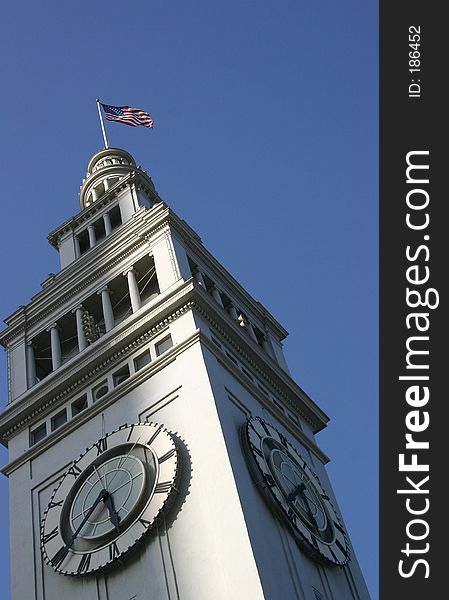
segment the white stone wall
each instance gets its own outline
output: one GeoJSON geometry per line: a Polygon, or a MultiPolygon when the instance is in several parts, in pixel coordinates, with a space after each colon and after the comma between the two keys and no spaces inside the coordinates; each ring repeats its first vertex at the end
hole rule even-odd
{"type": "Polygon", "coordinates": [[[10,348],[8,352],[9,376],[9,395],[10,401],[20,396],[27,390],[26,361],[26,349],[25,336],[21,335],[10,348]]]}
{"type": "Polygon", "coordinates": [[[81,593],[83,599],[120,600],[156,598],[160,600],[178,598],[176,589],[184,600],[227,600],[231,598],[263,599],[263,595],[237,492],[199,343],[195,343],[164,369],[34,459],[11,474],[12,538],[12,600],[34,599],[39,600],[79,600],[81,593]],[[105,432],[113,430],[123,423],[144,420],[147,416],[177,434],[184,441],[186,449],[183,487],[176,505],[161,527],[131,560],[107,575],[77,580],[57,574],[42,561],[38,543],[40,520],[57,481],[70,462],[105,432]],[[30,540],[24,549],[23,540],[30,540]]]}
{"type": "MultiPolygon", "coordinates": [[[[276,420],[230,372],[221,366],[213,354],[196,342],[179,355],[169,365],[41,454],[12,473],[10,479],[12,550],[12,600],[34,599],[39,600],[79,600],[81,592],[83,598],[99,600],[147,599],[170,600],[180,597],[184,600],[275,599],[279,598],[309,600],[315,587],[327,599],[369,599],[354,556],[348,569],[326,568],[302,554],[286,527],[277,520],[253,484],[240,444],[239,430],[249,415],[262,416],[292,440],[292,433],[276,420]],[[163,424],[180,438],[184,447],[184,474],[178,499],[165,521],[133,557],[107,574],[79,579],[58,575],[42,561],[38,543],[40,520],[56,483],[71,461],[107,431],[111,431],[126,422],[134,422],[147,419],[163,424]],[[22,540],[34,540],[25,545],[22,540]],[[359,596],[354,591],[354,580],[359,596]]],[[[299,441],[297,447],[319,475],[325,489],[333,497],[324,467],[299,441]]],[[[180,341],[194,324],[191,313],[187,313],[172,329],[174,341],[180,341]]]]}
{"type": "Polygon", "coordinates": [[[217,404],[220,420],[243,510],[266,600],[286,599],[291,600],[306,600],[313,599],[313,588],[319,591],[325,600],[369,600],[369,595],[353,551],[351,550],[352,559],[348,566],[344,568],[323,565],[307,557],[299,548],[286,526],[273,516],[272,512],[256,487],[250,475],[240,442],[239,431],[249,416],[259,416],[272,424],[291,441],[312,469],[319,477],[323,487],[330,497],[334,506],[338,508],[324,465],[316,455],[295,439],[292,430],[287,430],[274,413],[261,406],[248,389],[238,382],[232,374],[221,365],[213,354],[206,350],[205,357],[207,368],[217,404]]]}

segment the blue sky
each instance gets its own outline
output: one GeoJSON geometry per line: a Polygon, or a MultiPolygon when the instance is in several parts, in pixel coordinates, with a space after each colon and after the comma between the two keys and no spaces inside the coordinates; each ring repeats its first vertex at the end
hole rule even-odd
{"type": "MultiPolygon", "coordinates": [[[[3,283],[0,304],[0,317],[6,317],[38,291],[48,273],[58,271],[57,255],[45,239],[51,230],[78,211],[78,192],[89,158],[103,146],[95,98],[114,105],[127,104],[148,110],[155,121],[154,131],[108,123],[109,144],[127,149],[152,177],[162,198],[199,233],[205,245],[251,294],[261,301],[290,332],[284,347],[294,380],[332,417],[328,429],[318,435],[318,443],[332,459],[328,469],[345,520],[373,599],[377,598],[378,490],[377,262],[378,210],[377,2],[353,0],[310,2],[303,0],[206,2],[146,1],[103,3],[83,0],[70,4],[53,1],[8,3],[2,8],[3,34],[0,40],[2,71],[0,166],[2,172],[0,237],[3,283]]],[[[0,597],[7,599],[7,520],[6,479],[0,478],[0,597]]],[[[0,402],[6,403],[6,365],[2,351],[0,370],[0,402]]]]}

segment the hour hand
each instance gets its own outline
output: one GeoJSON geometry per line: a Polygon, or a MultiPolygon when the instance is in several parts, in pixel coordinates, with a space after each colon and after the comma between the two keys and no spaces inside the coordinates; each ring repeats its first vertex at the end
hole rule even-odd
{"type": "Polygon", "coordinates": [[[54,567],[58,568],[62,563],[68,554],[70,549],[73,545],[77,537],[84,526],[92,514],[99,503],[106,498],[109,494],[106,489],[102,489],[94,502],[88,510],[83,519],[75,531],[64,546],[61,547],[51,560],[54,567]]]}
{"type": "Polygon", "coordinates": [[[112,496],[108,493],[103,499],[104,503],[108,510],[110,520],[115,527],[118,532],[119,528],[120,518],[113,505],[113,501],[112,496]]]}
{"type": "Polygon", "coordinates": [[[305,504],[307,509],[307,513],[310,521],[317,531],[319,530],[317,523],[312,511],[307,497],[305,493],[306,487],[304,483],[298,485],[298,491],[300,494],[305,504]]]}
{"type": "Polygon", "coordinates": [[[301,485],[297,485],[292,492],[288,495],[287,500],[289,502],[293,502],[297,496],[297,495],[301,493],[302,490],[301,485]]]}

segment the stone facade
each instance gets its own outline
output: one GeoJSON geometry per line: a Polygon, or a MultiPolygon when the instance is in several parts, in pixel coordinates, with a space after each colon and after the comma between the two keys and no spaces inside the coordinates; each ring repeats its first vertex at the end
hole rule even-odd
{"type": "Polygon", "coordinates": [[[242,447],[241,432],[248,418],[261,416],[291,441],[321,483],[337,513],[339,508],[325,470],[327,457],[317,446],[314,435],[326,426],[328,418],[290,377],[281,346],[287,332],[204,248],[199,237],[159,197],[150,178],[127,152],[110,148],[93,156],[80,192],[81,212],[50,234],[49,241],[61,254],[61,271],[44,282],[41,291],[8,318],[0,340],[8,352],[9,402],[0,419],[1,441],[8,446],[9,461],[2,471],[9,477],[11,541],[11,600],[35,599],[142,600],[149,598],[195,600],[263,599],[338,600],[370,598],[350,543],[348,564],[337,567],[311,557],[259,491],[242,447]],[[112,553],[109,568],[91,574],[63,576],[43,560],[41,528],[53,494],[64,474],[86,449],[125,424],[151,422],[163,425],[174,437],[181,466],[168,508],[160,513],[145,536],[118,561],[112,553]]]}

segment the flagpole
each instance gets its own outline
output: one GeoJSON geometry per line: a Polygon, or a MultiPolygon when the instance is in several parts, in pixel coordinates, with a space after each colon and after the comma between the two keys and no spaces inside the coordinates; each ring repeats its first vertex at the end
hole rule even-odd
{"type": "Polygon", "coordinates": [[[103,120],[103,117],[101,111],[100,104],[100,100],[98,99],[96,100],[102,130],[105,147],[105,149],[108,149],[109,147],[103,120]]]}

